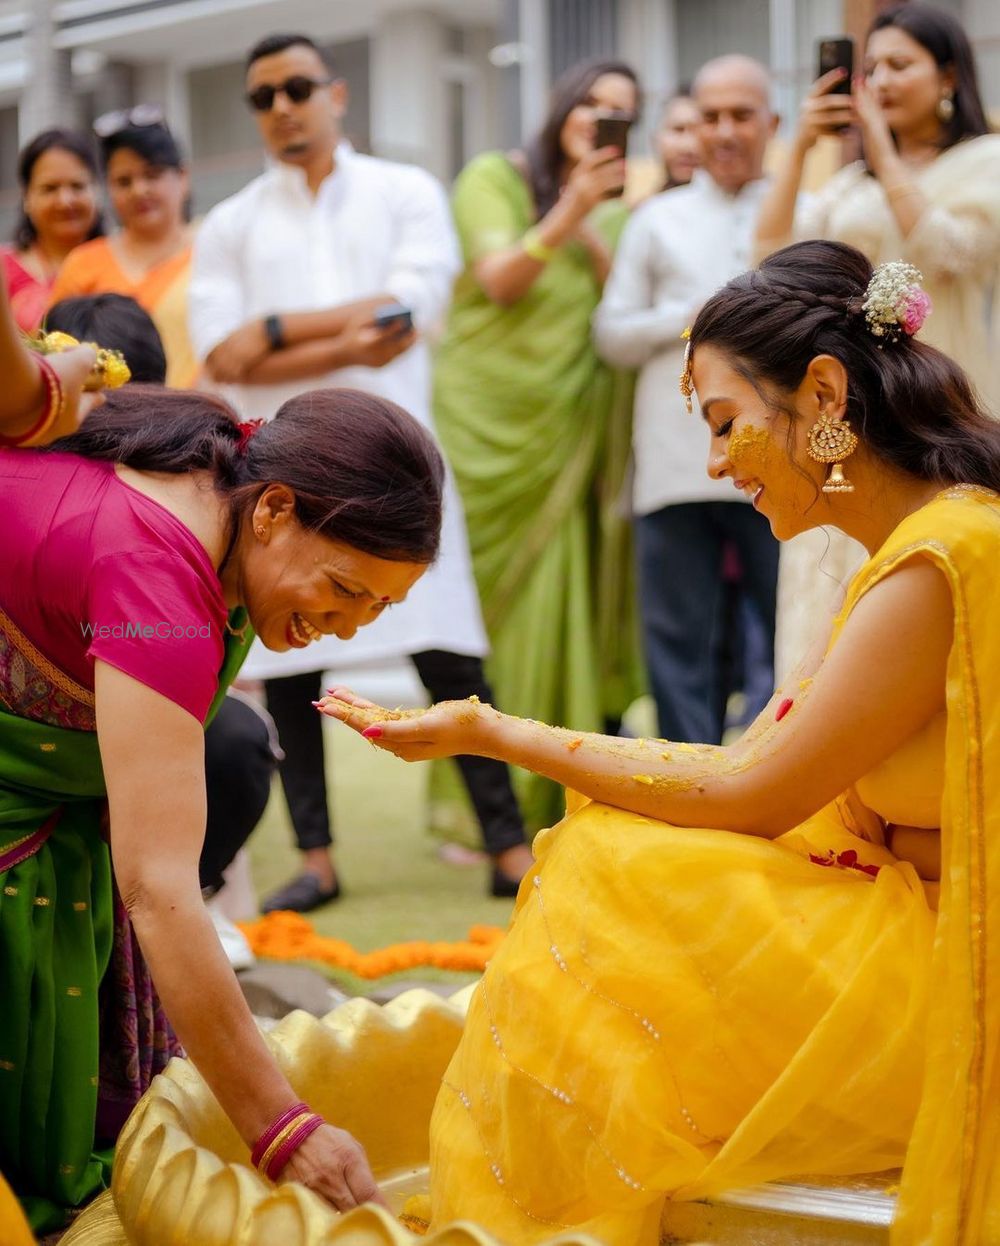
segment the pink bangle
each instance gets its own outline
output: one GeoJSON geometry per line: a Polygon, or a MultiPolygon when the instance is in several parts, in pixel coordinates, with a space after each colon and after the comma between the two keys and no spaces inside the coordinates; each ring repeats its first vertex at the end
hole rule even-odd
{"type": "Polygon", "coordinates": [[[65,397],[59,375],[49,362],[41,355],[35,353],[34,358],[38,365],[45,392],[45,400],[40,418],[31,429],[17,437],[0,436],[0,446],[22,446],[46,433],[61,417],[65,401],[65,397]]]}
{"type": "Polygon", "coordinates": [[[275,1183],[294,1153],[324,1122],[323,1118],[315,1114],[311,1115],[298,1125],[288,1138],[281,1144],[268,1164],[266,1170],[266,1176],[275,1183]]]}
{"type": "Polygon", "coordinates": [[[251,1162],[254,1167],[258,1167],[265,1153],[282,1129],[288,1125],[299,1116],[310,1112],[308,1105],[303,1102],[299,1102],[286,1110],[275,1119],[260,1136],[254,1145],[251,1155],[251,1162]]]}

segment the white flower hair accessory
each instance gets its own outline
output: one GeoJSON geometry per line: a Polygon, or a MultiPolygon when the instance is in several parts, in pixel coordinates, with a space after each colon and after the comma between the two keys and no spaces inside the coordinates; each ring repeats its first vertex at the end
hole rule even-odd
{"type": "Polygon", "coordinates": [[[912,336],[919,330],[932,310],[932,301],[920,285],[922,274],[911,264],[901,261],[889,261],[876,267],[868,285],[862,307],[868,327],[875,337],[892,342],[898,341],[902,334],[912,336]]]}

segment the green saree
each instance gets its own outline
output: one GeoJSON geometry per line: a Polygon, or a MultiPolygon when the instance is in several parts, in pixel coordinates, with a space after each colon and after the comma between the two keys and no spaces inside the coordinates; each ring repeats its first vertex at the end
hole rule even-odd
{"type": "MultiPolygon", "coordinates": [[[[462,494],[475,573],[492,650],[488,668],[498,705],[507,712],[585,731],[601,730],[608,719],[618,719],[640,689],[628,525],[618,510],[630,445],[631,378],[610,372],[596,357],[590,340],[590,320],[601,294],[586,249],[576,242],[562,246],[525,296],[508,308],[489,301],[471,271],[480,257],[515,243],[536,220],[528,184],[505,156],[491,152],[472,161],[456,182],[453,206],[466,266],[456,285],[450,320],[435,361],[434,420],[462,494]]],[[[554,783],[519,771],[514,781],[530,831],[553,824],[562,814],[562,794],[554,783]]],[[[626,220],[623,204],[610,200],[592,213],[589,222],[613,247],[626,220]]]]}
{"type": "MultiPolygon", "coordinates": [[[[163,1019],[114,886],[109,849],[102,828],[106,794],[94,721],[94,696],[49,662],[7,616],[0,610],[0,1000],[0,1167],[19,1197],[35,1233],[60,1228],[69,1209],[82,1205],[106,1186],[110,1170],[111,1142],[128,1109],[178,1047],[163,1019]]],[[[245,656],[250,636],[241,642],[227,636],[226,656],[209,722],[245,656]]]]}

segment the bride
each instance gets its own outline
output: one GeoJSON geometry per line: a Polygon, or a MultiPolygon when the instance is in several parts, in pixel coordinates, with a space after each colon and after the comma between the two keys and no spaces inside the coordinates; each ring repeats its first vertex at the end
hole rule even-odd
{"type": "Polygon", "coordinates": [[[532,769],[570,788],[570,815],[536,841],[537,865],[521,887],[514,925],[475,993],[461,1041],[444,1078],[431,1125],[433,1225],[474,1218],[508,1242],[529,1243],[572,1228],[611,1244],[655,1243],[663,1198],[700,1198],[729,1187],[808,1173],[851,1174],[904,1166],[893,1242],[948,1246],[1000,1241],[1000,847],[1000,577],[1000,428],[981,411],[961,370],[939,351],[912,339],[928,304],[909,265],[871,266],[847,245],[811,241],[784,249],[710,298],[692,328],[682,389],[696,395],[711,438],[707,470],[749,493],[780,539],[829,523],[865,544],[869,556],[828,636],[738,743],[722,748],[584,735],[506,716],[483,704],[450,702],[408,716],[384,711],[339,689],[321,708],[407,761],[471,752],[532,769]]]}

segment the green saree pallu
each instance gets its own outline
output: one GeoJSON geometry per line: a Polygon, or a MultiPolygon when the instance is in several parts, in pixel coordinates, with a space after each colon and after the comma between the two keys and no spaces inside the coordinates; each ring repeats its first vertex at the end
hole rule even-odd
{"type": "MultiPolygon", "coordinates": [[[[463,498],[474,569],[493,654],[487,665],[499,708],[506,712],[587,731],[601,731],[608,720],[618,719],[641,689],[630,532],[621,504],[631,437],[632,378],[603,367],[591,346],[590,320],[601,294],[589,254],[579,241],[561,246],[524,297],[504,308],[486,298],[472,271],[477,259],[517,242],[535,221],[528,184],[505,156],[492,152],[473,161],[457,180],[453,206],[467,267],[458,282],[448,328],[436,357],[434,419],[463,498]]],[[[562,792],[547,780],[518,771],[515,783],[530,830],[550,825],[562,815],[562,792]]],[[[622,203],[609,201],[598,207],[587,221],[613,249],[627,216],[622,203]]]]}
{"type": "MultiPolygon", "coordinates": [[[[94,695],[53,666],[0,610],[0,1001],[0,1168],[16,1192],[36,1233],[61,1227],[69,1210],[86,1202],[107,1185],[114,1137],[152,1078],[180,1050],[158,1002],[114,882],[106,833],[106,796],[94,716],[94,695]]],[[[248,641],[230,642],[212,714],[245,655],[248,641]]]]}

